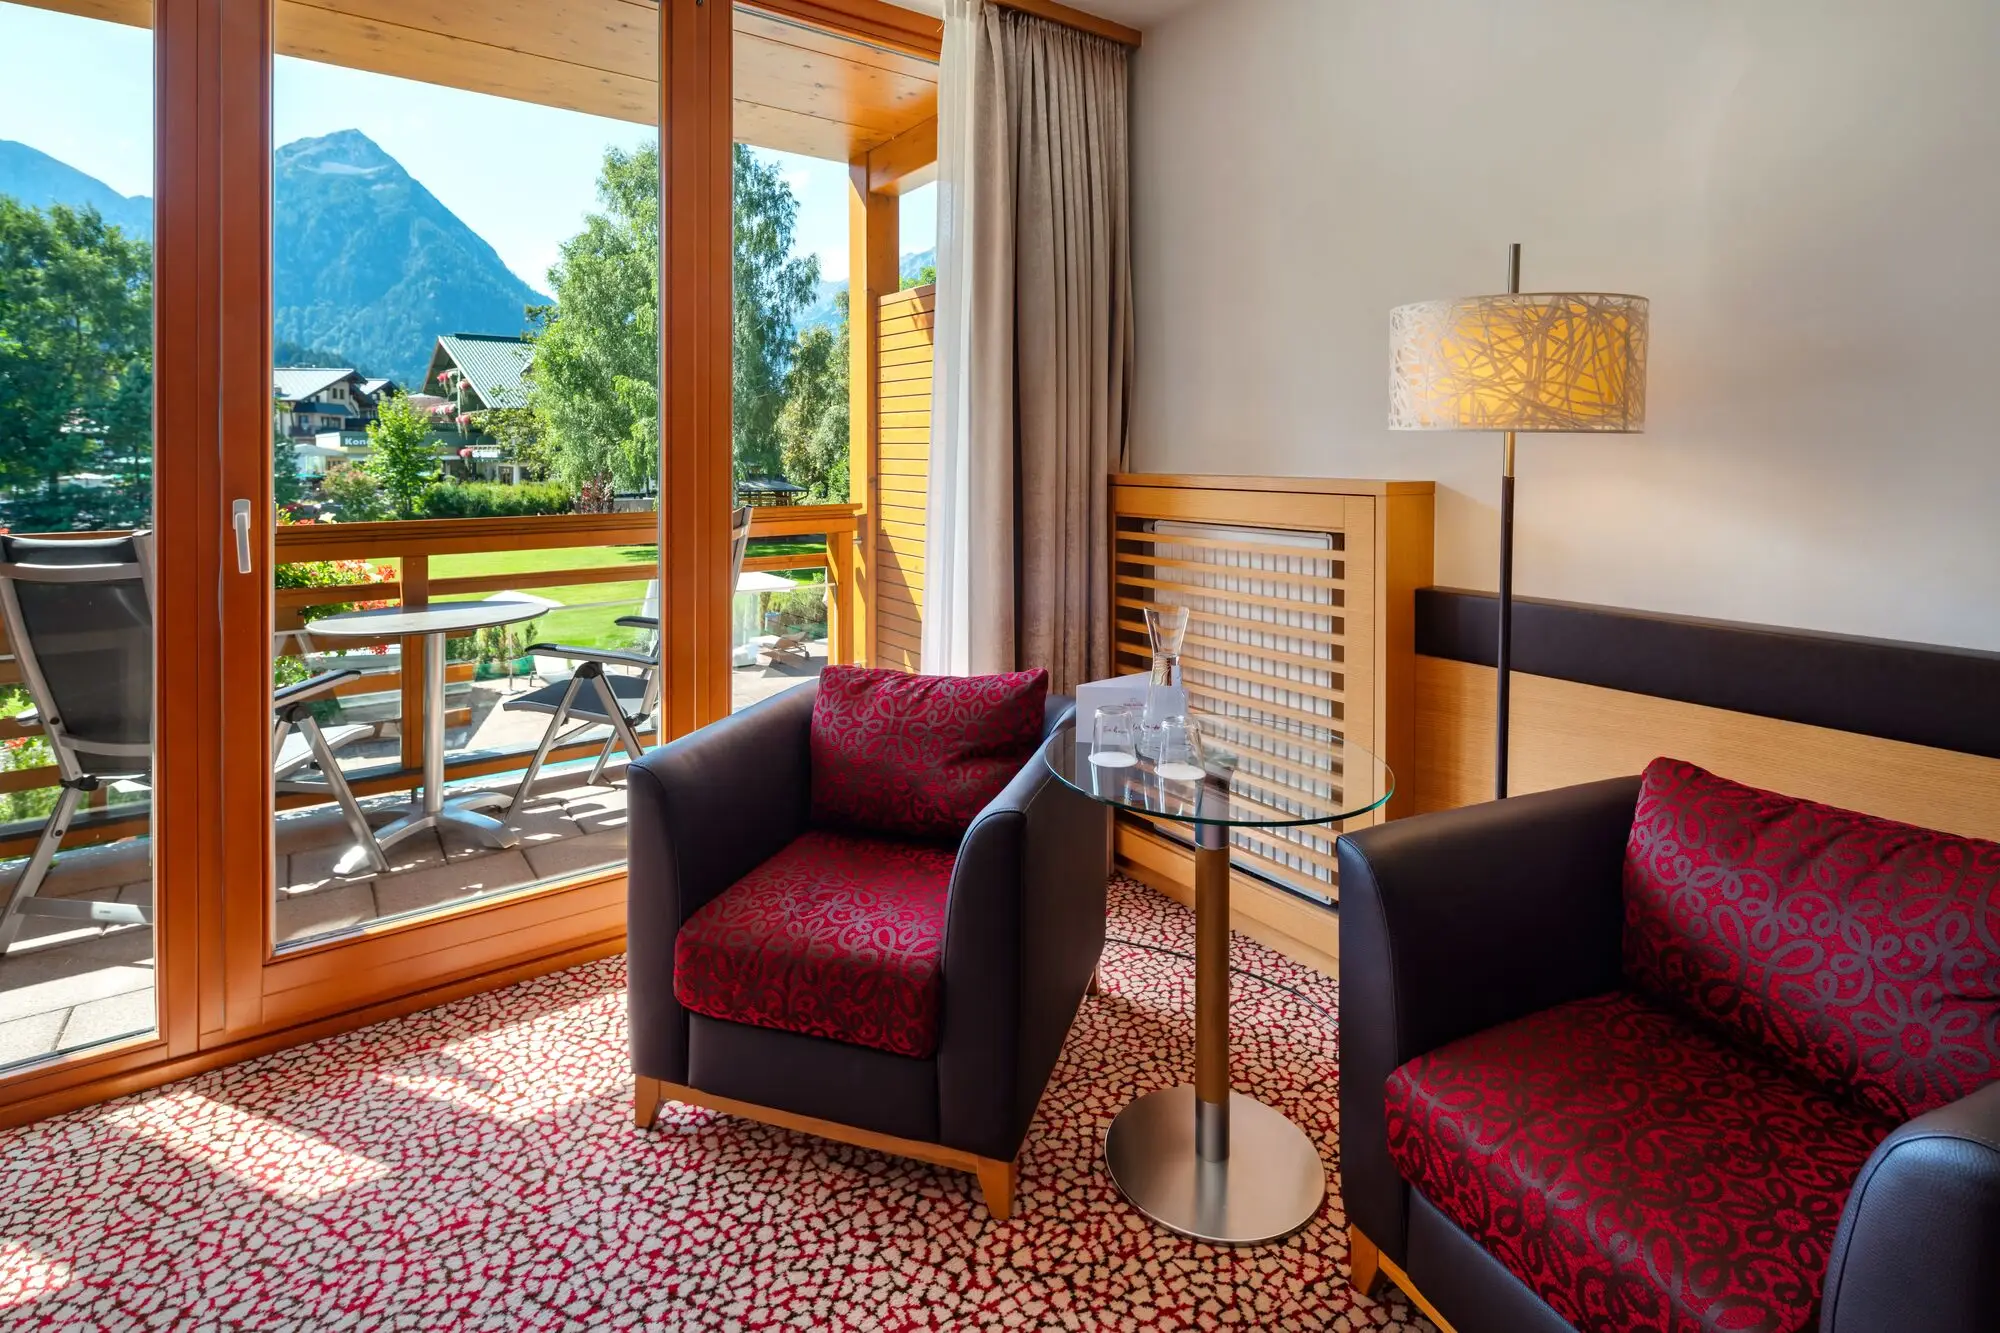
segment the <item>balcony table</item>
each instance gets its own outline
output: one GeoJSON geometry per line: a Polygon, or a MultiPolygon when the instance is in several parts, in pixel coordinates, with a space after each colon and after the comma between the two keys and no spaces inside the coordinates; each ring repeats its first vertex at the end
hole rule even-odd
{"type": "Polygon", "coordinates": [[[1150,759],[1127,754],[1116,767],[1093,759],[1093,745],[1076,730],[1094,731],[1094,718],[1071,719],[1042,751],[1055,776],[1074,789],[1120,811],[1188,825],[1195,845],[1196,947],[1196,1082],[1139,1096],[1120,1112],[1106,1133],[1105,1159],[1116,1186],[1141,1212],[1178,1234],[1211,1243],[1249,1245],[1280,1241],[1308,1223],[1326,1195],[1325,1166],[1305,1132],[1274,1108],[1229,1087],[1229,836],[1232,828],[1277,828],[1336,823],[1379,809],[1394,792],[1393,774],[1380,759],[1332,731],[1276,720],[1193,711],[1201,751],[1185,776],[1163,775],[1150,759]]]}
{"type": "MultiPolygon", "coordinates": [[[[505,823],[477,811],[510,802],[507,793],[484,791],[445,797],[446,639],[453,634],[530,620],[546,613],[553,605],[545,600],[496,599],[355,611],[312,621],[309,628],[313,637],[345,637],[375,640],[421,635],[424,640],[424,729],[422,796],[413,798],[407,812],[375,831],[376,842],[385,849],[424,829],[455,827],[493,848],[513,847],[520,839],[505,823]]],[[[335,869],[349,874],[349,855],[335,869]]]]}

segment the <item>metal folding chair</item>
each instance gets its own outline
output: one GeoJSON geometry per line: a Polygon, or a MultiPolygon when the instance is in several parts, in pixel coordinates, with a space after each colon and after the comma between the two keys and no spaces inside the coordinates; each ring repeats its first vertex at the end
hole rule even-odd
{"type": "MultiPolygon", "coordinates": [[[[107,786],[148,789],[152,786],[153,656],[152,535],[143,531],[120,537],[57,539],[0,535],[0,614],[33,705],[19,720],[42,728],[57,766],[58,798],[29,858],[0,906],[0,952],[10,946],[27,916],[57,918],[103,926],[150,924],[150,906],[41,896],[39,892],[84,797],[107,786]]],[[[368,864],[379,872],[389,868],[339,768],[334,751],[371,730],[366,726],[319,727],[310,708],[355,671],[329,671],[275,692],[272,750],[277,790],[323,793],[338,802],[368,864]],[[314,766],[322,773],[318,783],[299,776],[314,766]]]]}
{"type": "Polygon", "coordinates": [[[153,635],[151,533],[143,531],[111,538],[51,539],[0,535],[0,613],[33,707],[21,720],[41,726],[59,773],[57,801],[27,862],[0,907],[0,952],[11,944],[26,916],[54,917],[103,926],[150,924],[150,906],[37,896],[83,798],[112,784],[152,785],[153,635]]]}
{"type": "MultiPolygon", "coordinates": [[[[640,614],[617,618],[616,625],[648,631],[644,647],[634,651],[544,643],[530,645],[527,654],[564,658],[579,663],[568,680],[554,682],[502,704],[504,710],[550,714],[551,719],[508,808],[510,818],[528,800],[534,783],[551,750],[594,728],[607,726],[612,730],[590,772],[588,783],[595,785],[620,746],[635,761],[644,755],[636,733],[658,707],[660,649],[659,584],[653,579],[640,614]],[[608,664],[633,668],[636,674],[613,674],[604,670],[608,664]],[[562,728],[576,723],[566,734],[562,728]]],[[[751,520],[751,508],[743,505],[732,512],[730,584],[733,588],[743,562],[751,520]]]]}
{"type": "MultiPolygon", "coordinates": [[[[363,864],[377,873],[387,872],[389,864],[339,765],[336,751],[374,733],[371,725],[351,723],[322,728],[315,715],[315,705],[328,697],[339,684],[362,675],[357,669],[328,670],[275,690],[272,750],[275,786],[278,793],[302,793],[331,798],[339,807],[357,845],[342,859],[336,869],[350,875],[363,864]],[[300,776],[315,768],[320,776],[317,781],[300,776]]],[[[306,631],[290,631],[278,634],[276,647],[282,652],[290,639],[302,656],[310,655],[312,644],[306,631]]]]}

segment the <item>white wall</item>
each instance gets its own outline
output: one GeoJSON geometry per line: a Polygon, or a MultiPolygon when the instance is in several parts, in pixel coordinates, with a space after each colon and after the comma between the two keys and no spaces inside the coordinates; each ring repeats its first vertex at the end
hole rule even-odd
{"type": "Polygon", "coordinates": [[[1516,589],[1525,594],[2000,650],[2000,1],[1972,0],[1211,0],[1148,31],[1134,73],[1135,238],[1139,355],[1133,462],[1142,470],[1432,478],[1439,482],[1438,582],[1491,589],[1496,572],[1498,437],[1386,430],[1387,311],[1403,301],[1505,290],[1505,244],[1524,242],[1524,289],[1623,290],[1652,298],[1648,428],[1642,436],[1523,436],[1516,589]]]}

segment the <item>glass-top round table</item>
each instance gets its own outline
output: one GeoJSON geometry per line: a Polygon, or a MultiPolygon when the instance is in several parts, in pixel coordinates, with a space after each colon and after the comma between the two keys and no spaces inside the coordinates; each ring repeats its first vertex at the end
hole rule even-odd
{"type": "MultiPolygon", "coordinates": [[[[504,792],[481,791],[446,797],[445,786],[446,640],[449,635],[535,619],[559,604],[516,596],[418,606],[400,606],[348,612],[314,620],[309,627],[314,635],[380,640],[406,636],[424,637],[423,772],[421,797],[414,794],[407,812],[375,831],[374,843],[383,850],[425,829],[449,827],[465,832],[488,847],[503,848],[518,845],[520,835],[504,821],[478,812],[483,809],[508,804],[513,799],[504,792]]],[[[354,873],[366,861],[366,848],[355,848],[335,865],[339,874],[354,873]]]]}
{"type": "Polygon", "coordinates": [[[1325,1199],[1325,1167],[1308,1135],[1280,1112],[1229,1086],[1230,830],[1242,827],[1277,828],[1340,823],[1379,809],[1394,793],[1394,775],[1379,758],[1333,731],[1266,718],[1193,712],[1194,751],[1184,763],[1158,764],[1143,755],[1095,753],[1092,718],[1075,718],[1062,726],[1041,753],[1058,779],[1083,794],[1122,811],[1187,825],[1195,846],[1196,976],[1196,1082],[1142,1095],[1119,1112],[1105,1137],[1106,1162],[1121,1193],[1145,1215],[1180,1234],[1212,1243],[1257,1244],[1284,1239],[1309,1222],[1325,1199]]]}

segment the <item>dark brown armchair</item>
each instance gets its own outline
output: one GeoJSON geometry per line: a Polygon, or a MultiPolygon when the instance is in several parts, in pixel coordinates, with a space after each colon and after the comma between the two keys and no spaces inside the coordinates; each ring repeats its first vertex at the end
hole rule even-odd
{"type": "MultiPolygon", "coordinates": [[[[990,1213],[1002,1220],[1012,1211],[1017,1155],[1075,1013],[1093,978],[1104,938],[1109,826],[1104,809],[1054,780],[1036,749],[956,839],[900,837],[843,828],[815,815],[812,729],[817,686],[808,683],[654,751],[630,770],[629,1005],[637,1124],[649,1127],[663,1098],[686,1102],[977,1174],[990,1213]],[[858,915],[867,919],[866,941],[845,927],[858,915]]],[[[1051,696],[1027,725],[1046,743],[1069,701],[1051,696]]]]}
{"type": "Polygon", "coordinates": [[[1743,787],[1677,761],[1657,760],[1642,778],[1616,779],[1389,823],[1341,840],[1342,1004],[1341,1166],[1355,1287],[1390,1277],[1463,1333],[1701,1328],[1833,1333],[2000,1330],[2000,891],[2000,847],[1743,787]]]}

